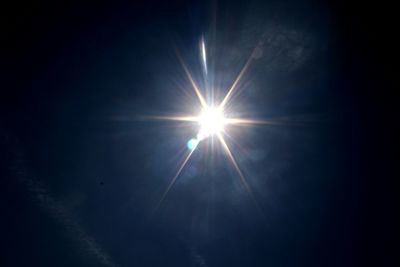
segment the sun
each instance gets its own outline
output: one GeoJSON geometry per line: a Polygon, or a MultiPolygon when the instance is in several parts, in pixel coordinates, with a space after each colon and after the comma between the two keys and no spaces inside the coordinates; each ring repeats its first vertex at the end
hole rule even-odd
{"type": "MultiPolygon", "coordinates": [[[[194,123],[198,125],[198,131],[196,135],[187,142],[188,153],[174,176],[169,183],[157,205],[155,211],[160,207],[163,201],[192,155],[195,151],[199,143],[208,138],[212,138],[216,137],[227,157],[237,172],[244,187],[256,203],[257,203],[251,189],[237,163],[234,156],[225,140],[224,136],[229,136],[226,132],[226,125],[241,126],[263,124],[273,124],[269,120],[257,120],[245,118],[239,118],[225,115],[224,109],[235,93],[240,85],[240,81],[247,70],[252,60],[253,56],[251,55],[230,87],[219,105],[209,105],[202,93],[202,89],[208,89],[199,87],[183,60],[178,51],[176,51],[178,58],[198,100],[201,107],[201,111],[199,115],[195,116],[146,116],[149,119],[194,123]]],[[[202,39],[201,51],[205,77],[208,75],[204,39],[202,39]]],[[[220,102],[213,99],[211,99],[211,103],[220,102]]]]}
{"type": "Polygon", "coordinates": [[[191,150],[196,149],[198,144],[203,140],[214,135],[219,136],[223,135],[225,125],[229,122],[228,121],[224,114],[222,107],[204,106],[199,116],[195,117],[193,121],[196,121],[200,127],[195,139],[194,137],[187,142],[187,147],[191,150]]]}
{"type": "Polygon", "coordinates": [[[200,129],[197,135],[197,139],[200,141],[204,139],[213,135],[217,135],[222,133],[224,130],[224,126],[226,125],[227,121],[224,115],[222,108],[218,107],[205,107],[200,114],[197,119],[200,126],[200,129]]]}

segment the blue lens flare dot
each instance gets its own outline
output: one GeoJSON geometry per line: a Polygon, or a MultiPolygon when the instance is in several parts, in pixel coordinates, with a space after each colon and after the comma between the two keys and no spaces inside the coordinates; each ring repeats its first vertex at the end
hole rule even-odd
{"type": "Polygon", "coordinates": [[[187,146],[189,150],[193,150],[196,149],[197,146],[199,142],[197,139],[193,138],[191,139],[187,142],[187,146]]]}

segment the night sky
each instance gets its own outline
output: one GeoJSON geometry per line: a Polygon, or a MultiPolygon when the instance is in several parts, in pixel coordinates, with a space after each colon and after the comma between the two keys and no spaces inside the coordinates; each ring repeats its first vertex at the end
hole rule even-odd
{"type": "Polygon", "coordinates": [[[260,267],[313,266],[395,266],[392,257],[394,236],[395,190],[392,165],[397,123],[393,91],[395,21],[394,8],[382,2],[369,5],[360,1],[167,1],[160,3],[151,0],[122,2],[48,1],[16,2],[2,10],[0,109],[1,243],[0,266],[191,266],[205,267],[238,266],[260,267]],[[210,97],[201,67],[199,43],[202,37],[206,41],[210,78],[215,89],[215,98],[221,100],[251,54],[254,60],[242,80],[240,92],[232,98],[228,110],[233,114],[255,119],[274,119],[278,124],[231,128],[227,141],[253,193],[254,200],[245,189],[237,173],[219,144],[211,145],[211,139],[200,144],[160,206],[158,202],[188,151],[185,143],[195,135],[198,126],[179,122],[145,120],[145,116],[198,113],[197,100],[178,58],[177,50],[206,95],[210,97]]]}

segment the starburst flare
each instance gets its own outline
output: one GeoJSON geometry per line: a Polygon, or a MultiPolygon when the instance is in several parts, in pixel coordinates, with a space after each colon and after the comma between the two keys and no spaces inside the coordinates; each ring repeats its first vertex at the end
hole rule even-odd
{"type": "MultiPolygon", "coordinates": [[[[222,147],[238,175],[244,187],[259,208],[259,206],[249,184],[234,157],[224,137],[227,125],[241,125],[272,124],[272,121],[255,120],[246,118],[239,118],[231,117],[226,113],[225,108],[231,99],[241,80],[249,68],[252,61],[252,56],[250,56],[227,92],[227,93],[219,105],[215,105],[207,103],[200,89],[184,61],[178,50],[176,50],[178,59],[197,97],[202,109],[199,115],[195,116],[155,116],[147,117],[148,119],[183,122],[197,123],[199,127],[198,134],[187,142],[187,146],[190,152],[187,155],[174,176],[163,193],[161,199],[157,204],[156,211],[161,205],[164,200],[193,154],[198,147],[199,143],[208,138],[216,136],[222,147]]],[[[200,44],[200,53],[202,61],[204,73],[207,76],[206,48],[204,38],[202,38],[200,44]]],[[[214,99],[212,99],[211,103],[215,103],[214,99]]]]}

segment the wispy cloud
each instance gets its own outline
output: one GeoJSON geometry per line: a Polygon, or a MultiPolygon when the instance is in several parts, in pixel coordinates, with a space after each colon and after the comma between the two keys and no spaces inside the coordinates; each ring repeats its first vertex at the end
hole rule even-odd
{"type": "Polygon", "coordinates": [[[205,259],[201,255],[196,248],[197,247],[192,246],[190,249],[190,255],[195,265],[196,266],[203,267],[207,267],[207,265],[205,259]]]}
{"type": "Polygon", "coordinates": [[[8,150],[12,155],[10,168],[15,175],[19,183],[26,188],[32,199],[43,210],[51,217],[66,229],[69,237],[76,241],[81,251],[85,252],[87,256],[92,258],[104,266],[118,266],[111,259],[109,255],[105,252],[92,236],[87,233],[79,223],[77,218],[73,214],[62,202],[54,198],[42,182],[31,172],[23,149],[18,140],[6,134],[4,139],[3,137],[1,142],[6,141],[8,150]]]}

